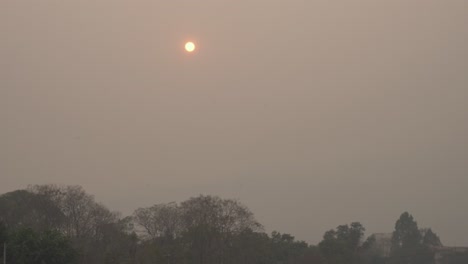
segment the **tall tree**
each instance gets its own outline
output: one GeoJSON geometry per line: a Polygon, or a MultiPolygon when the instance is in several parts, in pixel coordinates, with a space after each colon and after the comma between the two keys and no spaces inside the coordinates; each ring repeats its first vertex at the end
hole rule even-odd
{"type": "Polygon", "coordinates": [[[319,248],[322,255],[325,259],[327,263],[331,264],[358,263],[359,261],[359,248],[364,235],[365,228],[358,222],[354,222],[349,225],[341,225],[336,228],[336,230],[330,230],[325,233],[322,240],[319,244],[319,248]]]}
{"type": "Polygon", "coordinates": [[[436,235],[432,231],[428,231],[423,235],[418,227],[418,225],[411,214],[404,212],[396,222],[394,231],[392,235],[391,262],[401,264],[429,264],[434,262],[434,256],[429,246],[440,243],[440,241],[436,235]],[[424,241],[426,238],[427,242],[424,241]]]}
{"type": "MultiPolygon", "coordinates": [[[[66,236],[70,238],[73,245],[80,253],[80,263],[92,264],[97,263],[106,263],[106,259],[113,258],[119,254],[110,254],[108,249],[117,246],[108,244],[106,240],[110,235],[110,231],[116,232],[114,236],[125,237],[125,234],[121,234],[121,230],[116,227],[119,221],[119,214],[111,211],[103,205],[96,202],[93,196],[89,194],[80,186],[67,186],[61,187],[54,185],[36,185],[28,187],[28,191],[33,194],[40,197],[44,197],[53,202],[63,215],[63,223],[59,228],[66,236]]],[[[118,241],[112,239],[111,243],[118,241]]]]}
{"type": "Polygon", "coordinates": [[[47,197],[48,200],[52,202],[57,206],[64,216],[63,232],[68,236],[72,238],[87,238],[92,237],[98,234],[100,225],[117,222],[118,218],[118,214],[111,211],[101,204],[97,203],[92,195],[88,194],[81,186],[67,186],[61,187],[54,185],[35,185],[29,187],[27,191],[42,197],[47,197]]]}
{"type": "Polygon", "coordinates": [[[437,234],[433,232],[431,228],[422,228],[420,231],[422,237],[422,241],[423,245],[430,247],[438,247],[442,246],[442,245],[441,241],[437,234]]]}
{"type": "Polygon", "coordinates": [[[0,220],[4,223],[7,228],[12,229],[20,227],[28,227],[38,231],[53,229],[58,229],[63,224],[64,216],[59,207],[46,197],[23,190],[19,190],[0,195],[0,220]]]}
{"type": "Polygon", "coordinates": [[[181,223],[180,210],[179,206],[175,203],[170,203],[166,204],[157,204],[153,206],[146,208],[140,208],[135,211],[133,215],[134,220],[139,226],[143,227],[144,231],[145,237],[153,239],[162,238],[169,240],[175,239],[180,233],[180,227],[181,223]]]}
{"type": "Polygon", "coordinates": [[[397,221],[395,225],[395,229],[392,236],[392,251],[406,250],[410,250],[414,248],[419,244],[421,240],[421,235],[417,223],[412,216],[408,212],[404,212],[397,221]]]}
{"type": "Polygon", "coordinates": [[[230,253],[230,242],[234,236],[238,235],[247,230],[257,231],[263,228],[255,219],[251,211],[246,207],[237,201],[228,199],[223,199],[213,196],[203,196],[191,198],[181,204],[182,216],[182,226],[185,239],[190,248],[189,255],[192,259],[193,263],[205,264],[216,263],[227,263],[230,253]]]}

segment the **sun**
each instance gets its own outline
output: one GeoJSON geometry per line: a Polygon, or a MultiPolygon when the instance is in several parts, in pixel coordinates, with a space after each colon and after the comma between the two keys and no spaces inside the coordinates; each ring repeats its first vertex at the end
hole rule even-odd
{"type": "Polygon", "coordinates": [[[194,43],[192,42],[187,42],[185,45],[185,50],[190,53],[194,51],[195,51],[196,47],[194,43]]]}

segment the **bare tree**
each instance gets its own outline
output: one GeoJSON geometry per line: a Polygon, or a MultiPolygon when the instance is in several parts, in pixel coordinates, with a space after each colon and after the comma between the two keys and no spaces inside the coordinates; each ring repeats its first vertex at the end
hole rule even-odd
{"type": "Polygon", "coordinates": [[[146,208],[140,208],[135,211],[133,215],[135,222],[144,229],[145,237],[153,239],[160,238],[171,239],[175,239],[179,235],[180,231],[180,209],[176,203],[169,203],[167,204],[159,204],[146,208]]]}
{"type": "Polygon", "coordinates": [[[204,195],[187,200],[181,204],[183,231],[188,243],[191,247],[191,251],[192,261],[200,263],[226,263],[229,259],[231,243],[233,237],[247,230],[254,230],[252,231],[262,230],[262,226],[256,221],[249,209],[237,201],[234,200],[224,199],[214,196],[202,196],[204,195]]]}

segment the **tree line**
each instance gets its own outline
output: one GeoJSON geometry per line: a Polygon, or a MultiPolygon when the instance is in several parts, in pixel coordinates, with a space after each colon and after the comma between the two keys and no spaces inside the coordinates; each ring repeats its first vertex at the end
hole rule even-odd
{"type": "Polygon", "coordinates": [[[142,264],[157,263],[180,264],[308,264],[388,264],[428,264],[433,263],[434,255],[432,248],[442,245],[437,235],[430,229],[420,229],[410,213],[403,213],[396,222],[391,243],[391,255],[383,256],[378,249],[375,237],[364,238],[365,228],[358,222],[339,226],[326,232],[318,245],[310,245],[303,241],[297,241],[292,235],[277,232],[267,233],[248,208],[237,200],[225,199],[215,196],[203,196],[193,197],[180,203],[165,203],[135,210],[132,215],[124,217],[99,203],[80,186],[33,185],[24,190],[17,190],[0,196],[0,243],[5,244],[7,248],[6,263],[29,264],[102,264],[142,264]]]}

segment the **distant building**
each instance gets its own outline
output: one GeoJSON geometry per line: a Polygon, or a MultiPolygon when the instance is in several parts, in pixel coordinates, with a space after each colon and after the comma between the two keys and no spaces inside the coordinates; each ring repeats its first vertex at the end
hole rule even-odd
{"type": "Polygon", "coordinates": [[[375,233],[371,235],[375,239],[374,248],[379,256],[384,257],[389,257],[390,255],[391,248],[392,242],[392,233],[375,233]]]}
{"type": "MultiPolygon", "coordinates": [[[[434,258],[435,264],[468,264],[468,247],[452,247],[441,246],[437,247],[431,247],[434,254],[434,258]]],[[[386,258],[390,257],[392,242],[392,233],[375,233],[370,236],[374,238],[373,250],[378,256],[386,258]]]]}
{"type": "Polygon", "coordinates": [[[440,247],[433,247],[435,264],[464,264],[468,263],[468,247],[446,247],[442,246],[440,247]]]}

